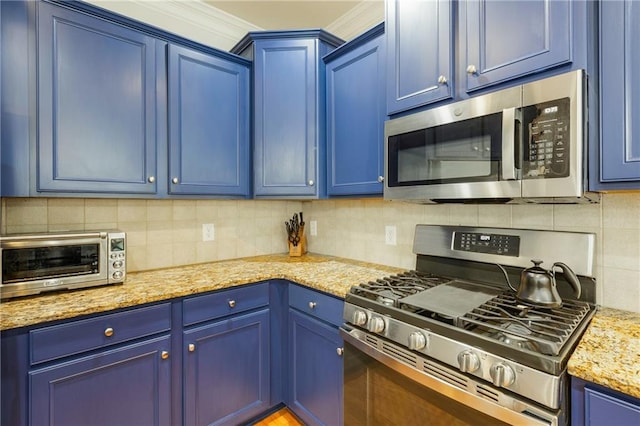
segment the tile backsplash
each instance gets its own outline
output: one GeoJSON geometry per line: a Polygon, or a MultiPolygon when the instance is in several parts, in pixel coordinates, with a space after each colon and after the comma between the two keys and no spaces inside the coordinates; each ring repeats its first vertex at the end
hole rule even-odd
{"type": "Polygon", "coordinates": [[[602,203],[589,205],[420,205],[371,199],[335,199],[311,201],[244,200],[160,200],[41,198],[2,198],[1,232],[6,233],[117,228],[128,233],[128,269],[136,271],[287,251],[284,223],[295,212],[304,210],[306,221],[317,220],[317,237],[307,233],[309,250],[315,253],[338,256],[411,269],[415,262],[412,246],[414,227],[419,223],[451,225],[469,225],[592,232],[597,235],[596,271],[598,304],[609,307],[640,312],[640,192],[603,194],[602,203]],[[389,224],[397,227],[397,245],[385,245],[385,228],[389,224]],[[215,241],[202,241],[202,226],[205,222],[215,225],[215,241]]]}

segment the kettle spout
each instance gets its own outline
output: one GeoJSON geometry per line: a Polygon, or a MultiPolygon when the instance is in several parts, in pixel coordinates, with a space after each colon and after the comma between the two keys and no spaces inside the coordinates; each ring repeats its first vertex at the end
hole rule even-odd
{"type": "Polygon", "coordinates": [[[503,266],[499,264],[496,263],[495,265],[498,266],[504,275],[506,281],[508,285],[511,290],[517,293],[517,291],[510,282],[507,272],[503,266]]]}

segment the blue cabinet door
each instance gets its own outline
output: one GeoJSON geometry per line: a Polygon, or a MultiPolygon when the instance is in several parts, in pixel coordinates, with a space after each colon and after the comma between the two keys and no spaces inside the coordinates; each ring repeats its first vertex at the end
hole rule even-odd
{"type": "Polygon", "coordinates": [[[171,385],[170,381],[171,367],[171,360],[168,354],[170,347],[170,338],[166,336],[139,343],[39,369],[29,373],[30,398],[30,425],[68,426],[73,425],[111,426],[116,425],[169,425],[171,421],[171,385]]]}
{"type": "Polygon", "coordinates": [[[383,26],[379,26],[379,35],[354,48],[348,45],[359,42],[355,39],[326,56],[327,138],[327,195],[382,195],[384,121],[386,117],[386,89],[383,26]]]}
{"type": "Polygon", "coordinates": [[[462,82],[468,91],[472,91],[525,75],[541,71],[571,61],[572,25],[571,1],[531,0],[521,1],[487,0],[459,2],[459,25],[462,33],[459,47],[461,61],[458,66],[466,73],[466,81],[462,82]]]}
{"type": "Polygon", "coordinates": [[[341,425],[343,418],[343,360],[341,353],[343,343],[337,328],[293,309],[289,309],[289,365],[291,377],[289,393],[286,403],[291,410],[307,424],[312,425],[341,425]]]}
{"type": "Polygon", "coordinates": [[[600,56],[600,66],[601,70],[600,83],[601,126],[600,131],[600,175],[595,177],[595,185],[592,189],[640,189],[640,82],[638,78],[640,73],[640,4],[634,1],[600,2],[600,56]]]}
{"type": "Polygon", "coordinates": [[[39,3],[38,18],[38,98],[37,191],[104,193],[129,193],[150,194],[156,192],[156,77],[157,41],[152,37],[105,20],[45,3],[39,3]]]}
{"type": "Polygon", "coordinates": [[[184,387],[184,420],[186,425],[241,424],[258,415],[269,408],[270,375],[269,370],[269,309],[264,309],[259,311],[234,317],[188,330],[183,333],[184,387]]]}
{"type": "Polygon", "coordinates": [[[571,426],[636,426],[640,424],[640,399],[620,393],[596,384],[572,377],[571,382],[571,426]]]}
{"type": "Polygon", "coordinates": [[[451,85],[453,66],[453,28],[451,0],[421,1],[408,1],[395,0],[386,2],[386,10],[387,74],[387,111],[389,115],[423,105],[450,98],[453,94],[451,85]]]}
{"type": "Polygon", "coordinates": [[[204,194],[211,195],[248,196],[250,171],[249,156],[249,68],[244,65],[175,45],[170,45],[168,57],[169,165],[169,193],[174,194],[204,194]]]}
{"type": "Polygon", "coordinates": [[[255,51],[254,68],[255,77],[254,96],[255,107],[254,188],[256,196],[297,196],[316,197],[323,192],[324,161],[324,141],[321,137],[319,115],[322,110],[320,85],[318,40],[310,39],[257,40],[254,47],[255,51]]]}

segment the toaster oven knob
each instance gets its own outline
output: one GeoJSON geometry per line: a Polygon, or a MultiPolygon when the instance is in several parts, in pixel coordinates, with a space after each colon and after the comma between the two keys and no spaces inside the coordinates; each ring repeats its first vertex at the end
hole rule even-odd
{"type": "Polygon", "coordinates": [[[514,383],[515,379],[515,373],[511,367],[503,363],[497,363],[491,367],[490,371],[490,375],[492,379],[493,385],[500,387],[506,387],[514,383]]]}
{"type": "Polygon", "coordinates": [[[352,323],[355,325],[360,326],[364,326],[367,322],[367,316],[365,312],[360,310],[357,310],[353,312],[352,317],[352,323]]]}
{"type": "Polygon", "coordinates": [[[417,332],[413,332],[409,335],[408,342],[408,348],[411,350],[421,350],[427,346],[427,338],[423,333],[415,331],[417,332]]]}
{"type": "Polygon", "coordinates": [[[123,266],[123,262],[120,260],[118,260],[113,262],[113,267],[116,268],[121,268],[123,266]]]}
{"type": "Polygon", "coordinates": [[[384,331],[385,325],[384,320],[380,317],[371,317],[368,324],[367,329],[371,332],[376,333],[380,333],[384,331]]]}
{"type": "Polygon", "coordinates": [[[460,371],[465,372],[471,373],[479,369],[480,365],[480,360],[477,354],[469,350],[466,350],[460,353],[459,352],[457,359],[458,359],[459,367],[460,371]]]}
{"type": "Polygon", "coordinates": [[[123,272],[121,271],[115,271],[112,275],[113,278],[116,279],[121,279],[123,276],[123,272]]]}

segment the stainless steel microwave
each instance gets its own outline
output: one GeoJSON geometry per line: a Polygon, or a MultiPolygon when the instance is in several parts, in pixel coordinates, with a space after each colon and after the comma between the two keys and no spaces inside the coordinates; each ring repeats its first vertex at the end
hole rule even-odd
{"type": "Polygon", "coordinates": [[[118,231],[74,232],[29,234],[0,236],[0,266],[1,272],[0,299],[37,294],[43,292],[79,288],[124,282],[126,275],[126,233],[118,231]]]}
{"type": "Polygon", "coordinates": [[[393,119],[385,122],[385,199],[421,202],[509,202],[513,203],[576,202],[598,202],[598,195],[587,192],[586,179],[587,102],[586,93],[586,78],[583,70],[578,70],[393,119]]]}

